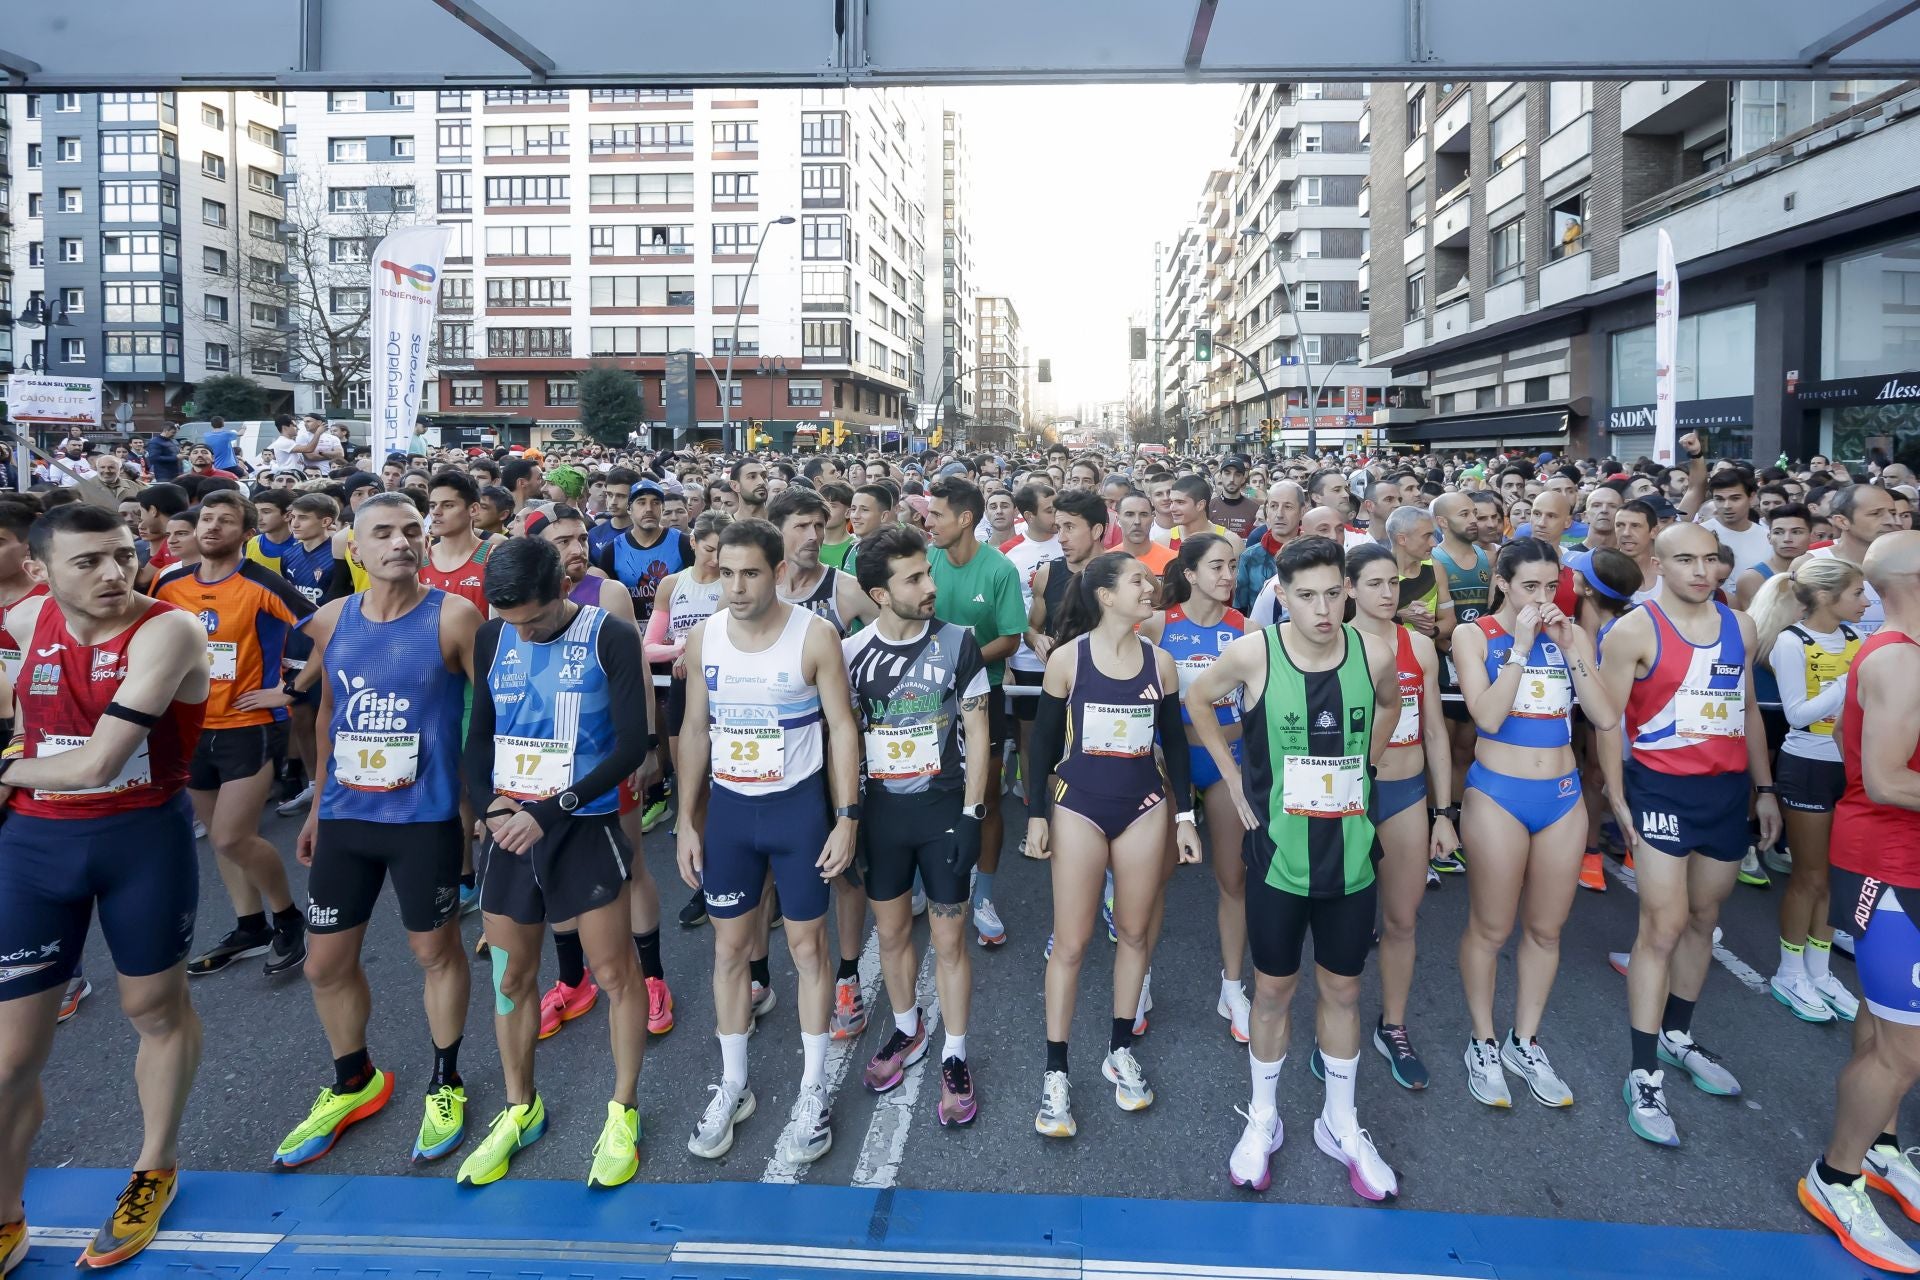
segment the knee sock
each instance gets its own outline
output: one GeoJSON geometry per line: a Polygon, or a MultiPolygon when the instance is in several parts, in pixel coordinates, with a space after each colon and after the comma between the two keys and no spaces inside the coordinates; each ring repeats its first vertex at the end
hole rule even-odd
{"type": "Polygon", "coordinates": [[[1285,1060],[1284,1053],[1278,1061],[1262,1062],[1249,1047],[1249,1058],[1252,1082],[1251,1109],[1255,1111],[1271,1111],[1277,1108],[1277,1090],[1281,1069],[1285,1060]]]}
{"type": "Polygon", "coordinates": [[[353,1093],[365,1088],[372,1078],[374,1070],[368,1051],[364,1048],[334,1059],[336,1074],[334,1089],[335,1094],[353,1093]]]}
{"type": "Polygon", "coordinates": [[[824,1084],[824,1063],[830,1039],[829,1033],[811,1034],[803,1032],[801,1037],[803,1042],[803,1072],[802,1087],[824,1084]]]}
{"type": "Polygon", "coordinates": [[[856,957],[852,959],[841,959],[838,963],[838,969],[836,975],[836,981],[846,981],[850,979],[857,979],[859,975],[859,959],[856,957]]]}
{"type": "Polygon", "coordinates": [[[726,1084],[735,1088],[745,1087],[747,1081],[749,1033],[731,1034],[722,1033],[718,1036],[723,1060],[723,1079],[726,1084]]]}
{"type": "Polygon", "coordinates": [[[430,1088],[437,1089],[444,1085],[459,1086],[463,1083],[457,1064],[458,1056],[463,1037],[457,1037],[452,1044],[444,1048],[436,1045],[434,1049],[434,1065],[430,1088]]]}
{"type": "Polygon", "coordinates": [[[1650,1074],[1660,1069],[1657,1051],[1657,1034],[1640,1031],[1636,1029],[1630,1029],[1632,1057],[1631,1058],[1631,1069],[1646,1072],[1650,1074]]]}
{"type": "Polygon", "coordinates": [[[664,972],[660,951],[660,934],[658,928],[646,933],[636,933],[632,935],[644,978],[651,979],[664,979],[664,972]]]}
{"type": "Polygon", "coordinates": [[[1831,941],[1823,941],[1810,935],[1802,958],[1808,977],[1817,982],[1829,975],[1832,946],[1831,941]]]}
{"type": "Polygon", "coordinates": [[[1046,1045],[1046,1072],[1058,1071],[1064,1073],[1068,1071],[1068,1045],[1066,1041],[1047,1040],[1046,1045]]]}
{"type": "Polygon", "coordinates": [[[764,957],[757,959],[749,960],[750,978],[752,982],[764,987],[770,985],[769,958],[764,957]]]}
{"type": "Polygon", "coordinates": [[[1669,1032],[1690,1038],[1690,1027],[1695,1002],[1670,994],[1668,998],[1661,1022],[1662,1032],[1669,1032]]]}
{"type": "Polygon", "coordinates": [[[562,932],[556,929],[553,934],[559,981],[570,987],[576,987],[584,981],[585,975],[584,951],[577,931],[562,932]]]}
{"type": "Polygon", "coordinates": [[[1355,1087],[1359,1055],[1346,1059],[1335,1059],[1322,1049],[1321,1054],[1324,1073],[1325,1095],[1322,1118],[1336,1138],[1345,1139],[1358,1128],[1355,1106],[1355,1087]]]}
{"type": "Polygon", "coordinates": [[[1797,974],[1807,972],[1808,968],[1805,962],[1806,946],[1791,944],[1783,938],[1780,941],[1780,954],[1779,973],[1784,977],[1791,977],[1797,974]]]}

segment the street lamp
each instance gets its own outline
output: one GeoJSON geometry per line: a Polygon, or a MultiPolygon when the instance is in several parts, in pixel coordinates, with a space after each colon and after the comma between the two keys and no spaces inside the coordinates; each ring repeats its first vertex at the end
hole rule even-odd
{"type": "Polygon", "coordinates": [[[780,215],[765,222],[757,239],[754,255],[745,282],[736,295],[733,330],[726,362],[726,378],[720,393],[723,448],[730,442],[730,406],[732,387],[733,359],[739,345],[740,318],[750,292],[760,255],[766,241],[766,229],[776,225],[790,225],[798,221],[791,215],[780,215]]]}
{"type": "Polygon", "coordinates": [[[1323,373],[1319,384],[1313,390],[1309,408],[1309,428],[1308,450],[1310,455],[1317,454],[1317,431],[1318,403],[1321,392],[1324,388],[1334,369],[1346,365],[1359,365],[1357,356],[1345,356],[1328,365],[1323,373]]]}

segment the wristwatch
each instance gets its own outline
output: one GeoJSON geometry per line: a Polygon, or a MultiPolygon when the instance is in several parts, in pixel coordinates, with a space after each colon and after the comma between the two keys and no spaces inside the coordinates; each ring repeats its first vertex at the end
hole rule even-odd
{"type": "Polygon", "coordinates": [[[1527,656],[1516,648],[1509,649],[1507,656],[1501,662],[1501,667],[1514,666],[1525,667],[1527,656]]]}
{"type": "Polygon", "coordinates": [[[860,804],[856,803],[852,805],[834,808],[834,816],[838,819],[844,819],[856,822],[861,820],[862,812],[860,804]]]}
{"type": "Polygon", "coordinates": [[[1430,820],[1443,817],[1454,823],[1458,823],[1460,816],[1460,806],[1456,805],[1428,809],[1430,820]]]}
{"type": "Polygon", "coordinates": [[[1191,825],[1195,824],[1195,814],[1192,809],[1176,812],[1175,819],[1176,824],[1183,822],[1187,823],[1191,825]]]}
{"type": "Polygon", "coordinates": [[[577,809],[581,802],[581,798],[575,790],[568,789],[559,793],[555,798],[557,804],[562,811],[571,814],[577,809]]]}
{"type": "Polygon", "coordinates": [[[983,802],[978,804],[963,806],[962,815],[977,821],[983,821],[987,811],[987,807],[983,802]]]}
{"type": "Polygon", "coordinates": [[[1774,784],[1757,784],[1754,789],[1757,795],[1778,795],[1777,787],[1774,784]]]}

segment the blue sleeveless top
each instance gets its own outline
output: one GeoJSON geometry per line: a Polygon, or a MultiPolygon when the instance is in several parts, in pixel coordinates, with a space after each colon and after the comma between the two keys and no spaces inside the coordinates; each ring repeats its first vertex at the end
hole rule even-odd
{"type": "MultiPolygon", "coordinates": [[[[567,629],[550,641],[536,643],[522,636],[512,624],[503,622],[497,650],[486,676],[495,706],[495,736],[526,740],[528,753],[536,742],[571,744],[571,781],[583,779],[613,753],[616,737],[608,680],[597,654],[599,634],[607,615],[596,606],[581,606],[567,629]]],[[[584,798],[576,812],[585,816],[617,812],[617,786],[596,797],[584,798]]],[[[496,745],[496,757],[506,748],[496,745]]]]}
{"type": "MultiPolygon", "coordinates": [[[[1221,620],[1212,626],[1202,627],[1191,619],[1181,605],[1172,605],[1166,611],[1160,646],[1174,658],[1183,693],[1194,678],[1215,660],[1227,644],[1245,634],[1246,625],[1243,615],[1231,608],[1226,609],[1221,620]]],[[[1227,725],[1239,722],[1240,712],[1236,699],[1226,705],[1216,705],[1215,712],[1219,724],[1227,725]]],[[[1182,704],[1182,722],[1190,724],[1192,719],[1182,704]]],[[[1190,747],[1200,750],[1197,743],[1189,743],[1190,747]]]]}
{"type": "Polygon", "coordinates": [[[331,686],[333,756],[321,799],[320,818],[393,823],[432,822],[458,818],[465,676],[447,669],[440,649],[440,621],[445,592],[433,588],[416,608],[392,622],[373,622],[362,613],[363,595],[347,597],[325,652],[325,678],[331,686]]]}
{"type": "MultiPolygon", "coordinates": [[[[1480,736],[1490,741],[1525,748],[1556,748],[1571,745],[1571,717],[1567,710],[1555,711],[1563,700],[1569,709],[1571,704],[1571,677],[1563,651],[1542,632],[1537,635],[1529,652],[1513,707],[1497,733],[1480,732],[1480,736]]],[[[1482,615],[1475,623],[1486,637],[1485,669],[1489,682],[1499,679],[1500,670],[1515,642],[1492,615],[1482,615]]]]}

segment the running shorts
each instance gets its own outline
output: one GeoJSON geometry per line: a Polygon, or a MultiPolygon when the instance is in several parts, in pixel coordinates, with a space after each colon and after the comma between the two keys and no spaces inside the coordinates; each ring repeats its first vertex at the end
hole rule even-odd
{"type": "Polygon", "coordinates": [[[198,791],[216,791],[227,783],[250,779],[271,763],[286,756],[289,732],[288,721],[280,720],[266,724],[207,730],[202,733],[189,767],[188,788],[198,791]]]}
{"type": "Polygon", "coordinates": [[[1807,812],[1833,812],[1845,788],[1844,766],[1841,762],[1810,759],[1782,751],[1775,761],[1775,776],[1778,802],[1784,807],[1807,812]]]}
{"type": "Polygon", "coordinates": [[[1899,895],[1907,892],[1912,899],[1920,899],[1920,893],[1900,889],[1834,866],[1830,871],[1830,924],[1854,933],[1856,973],[1869,1008],[1876,1017],[1910,1026],[1920,1026],[1920,932],[1899,895]]]}
{"type": "Polygon", "coordinates": [[[1651,769],[1630,756],[1624,764],[1624,788],[1638,838],[1653,850],[1682,858],[1695,851],[1719,861],[1741,861],[1750,845],[1748,807],[1751,785],[1747,772],[1701,775],[1670,775],[1651,769]]]}
{"type": "Polygon", "coordinates": [[[961,850],[956,859],[954,828],[960,817],[965,792],[958,788],[899,796],[872,784],[864,798],[865,809],[858,833],[866,864],[865,881],[868,894],[874,901],[892,901],[910,892],[918,871],[929,901],[938,904],[956,904],[968,902],[970,873],[979,856],[979,849],[961,850]]]}
{"type": "MultiPolygon", "coordinates": [[[[1016,721],[1031,722],[1036,718],[1039,699],[1038,695],[1028,696],[1007,696],[1010,717],[1016,721]]],[[[1006,669],[1006,681],[1008,685],[1020,687],[1039,687],[1044,679],[1044,671],[1025,671],[1009,666],[1006,669]]]]}
{"type": "Polygon", "coordinates": [[[768,872],[771,868],[784,918],[802,923],[824,917],[830,903],[830,888],[817,866],[832,824],[824,771],[783,791],[747,796],[718,785],[710,789],[705,827],[702,889],[710,916],[719,919],[735,918],[755,910],[768,872]]]}
{"type": "Polygon", "coordinates": [[[368,923],[384,880],[391,878],[403,925],[409,933],[430,933],[444,926],[458,911],[463,839],[462,826],[457,819],[410,823],[382,823],[351,819],[322,819],[317,823],[318,833],[308,880],[308,925],[315,934],[339,932],[368,923]]]}
{"type": "Polygon", "coordinates": [[[617,813],[565,817],[529,851],[516,855],[487,840],[484,868],[480,884],[482,910],[527,925],[578,917],[615,901],[630,876],[633,851],[620,828],[617,813]]]}
{"type": "Polygon", "coordinates": [[[1274,977],[1291,977],[1301,968],[1303,946],[1308,934],[1312,934],[1315,964],[1336,975],[1356,978],[1363,970],[1372,944],[1377,898],[1377,881],[1356,893],[1333,897],[1306,897],[1272,887],[1261,874],[1248,871],[1245,902],[1250,949],[1257,972],[1274,977]]]}

